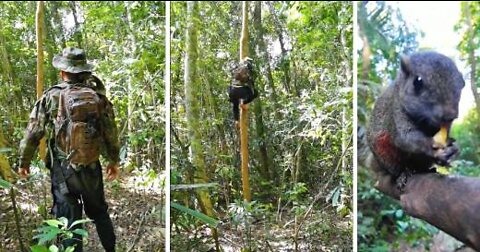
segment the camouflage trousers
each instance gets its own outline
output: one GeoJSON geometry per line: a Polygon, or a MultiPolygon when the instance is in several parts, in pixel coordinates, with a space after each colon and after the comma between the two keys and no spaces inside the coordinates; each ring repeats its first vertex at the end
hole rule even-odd
{"type": "MultiPolygon", "coordinates": [[[[69,193],[63,194],[60,189],[56,173],[51,169],[52,192],[53,196],[54,204],[52,208],[52,213],[56,218],[65,217],[68,219],[69,225],[77,220],[82,219],[82,210],[84,210],[87,217],[93,220],[102,245],[107,252],[111,252],[115,251],[115,236],[112,222],[107,212],[108,208],[104,194],[102,174],[100,162],[92,165],[94,167],[87,167],[76,171],[71,168],[62,167],[60,160],[54,160],[53,165],[57,165],[61,167],[63,172],[64,177],[69,193]]],[[[78,235],[74,235],[73,239],[66,240],[63,244],[65,248],[69,246],[75,245],[75,252],[83,252],[82,238],[78,235]]],[[[74,228],[82,228],[82,225],[78,225],[74,228]]]]}

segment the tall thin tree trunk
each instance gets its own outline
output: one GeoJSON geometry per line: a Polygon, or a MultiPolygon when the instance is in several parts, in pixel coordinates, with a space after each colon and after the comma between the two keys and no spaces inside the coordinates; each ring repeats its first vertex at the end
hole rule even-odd
{"type": "MultiPolygon", "coordinates": [[[[258,7],[254,7],[260,9],[258,10],[255,9],[255,13],[260,12],[260,14],[254,14],[259,16],[259,22],[255,21],[254,20],[254,24],[257,30],[258,34],[257,40],[256,45],[257,43],[259,54],[260,52],[259,58],[262,58],[265,68],[265,74],[267,82],[272,92],[271,94],[272,102],[273,100],[275,118],[278,119],[279,115],[278,110],[278,101],[277,92],[273,78],[272,70],[271,70],[269,53],[265,42],[264,35],[264,31],[261,18],[261,2],[258,7]]],[[[255,16],[254,19],[255,20],[255,16]]]]}
{"type": "MultiPolygon", "coordinates": [[[[250,185],[249,180],[249,164],[248,141],[248,107],[244,105],[242,100],[240,107],[240,142],[241,162],[242,180],[243,194],[244,200],[250,202],[252,198],[251,197],[250,185]]],[[[240,61],[243,61],[248,55],[248,41],[249,37],[248,30],[248,1],[243,1],[242,10],[243,15],[242,22],[242,30],[240,40],[240,61]]]]}
{"type": "MultiPolygon", "coordinates": [[[[44,30],[44,1],[39,1],[37,5],[36,20],[36,30],[37,52],[37,80],[36,78],[37,86],[37,100],[41,97],[43,93],[44,81],[44,54],[43,50],[44,30]]],[[[46,163],[46,141],[43,137],[39,145],[39,155],[42,160],[46,163]]]]}
{"type": "Polygon", "coordinates": [[[77,42],[77,46],[80,48],[83,48],[82,34],[79,21],[78,22],[77,6],[76,1],[71,1],[69,2],[73,17],[75,26],[74,29],[75,29],[74,34],[75,37],[77,42]]]}
{"type": "MultiPolygon", "coordinates": [[[[60,42],[61,48],[65,48],[66,46],[65,32],[64,30],[62,18],[59,12],[60,4],[60,2],[54,1],[50,1],[49,4],[51,7],[51,14],[52,18],[50,23],[54,30],[56,35],[60,36],[60,42]]],[[[54,39],[53,43],[57,43],[54,39]]]]}
{"type": "MultiPolygon", "coordinates": [[[[17,86],[17,77],[14,69],[12,65],[12,61],[7,49],[7,42],[5,36],[0,31],[0,59],[1,61],[0,68],[7,80],[6,85],[13,87],[17,86]]],[[[26,111],[22,103],[23,97],[22,90],[17,88],[13,88],[13,95],[15,98],[10,101],[12,106],[6,106],[9,111],[8,115],[24,115],[26,111]]],[[[6,133],[8,135],[13,132],[15,127],[15,123],[10,123],[11,126],[6,133]]],[[[4,24],[5,20],[0,20],[0,28],[4,24]]],[[[9,119],[15,122],[15,118],[9,116],[9,119]]]]}
{"type": "MultiPolygon", "coordinates": [[[[281,69],[283,70],[284,74],[284,85],[285,89],[289,94],[290,92],[290,85],[291,81],[290,76],[290,64],[288,59],[287,58],[287,51],[285,47],[285,43],[284,41],[282,28],[280,21],[277,16],[275,11],[274,2],[270,2],[269,4],[270,10],[274,23],[274,27],[279,39],[280,46],[281,52],[281,69]]],[[[300,90],[296,89],[296,95],[299,96],[299,91],[300,90]]]]}
{"type": "MultiPolygon", "coordinates": [[[[343,64],[344,68],[345,84],[346,87],[353,87],[353,74],[352,76],[353,61],[347,49],[343,51],[342,58],[343,61],[347,62],[347,64],[343,64]]],[[[345,105],[342,110],[342,153],[344,153],[348,147],[347,143],[350,135],[353,133],[349,132],[348,121],[352,119],[347,117],[347,108],[345,105]]],[[[346,33],[345,29],[340,29],[340,42],[344,48],[349,48],[349,44],[348,46],[345,31],[346,33]]],[[[347,155],[343,155],[342,160],[342,169],[345,171],[348,165],[347,155]]]]}
{"type": "MultiPolygon", "coordinates": [[[[209,113],[215,118],[219,118],[218,111],[218,104],[214,94],[214,90],[213,86],[217,85],[215,84],[215,78],[208,78],[206,81],[206,89],[208,89],[204,92],[208,94],[203,98],[205,99],[207,106],[205,106],[209,109],[209,113]]],[[[216,153],[218,153],[221,155],[227,155],[226,150],[227,152],[227,145],[226,134],[224,124],[216,124],[216,127],[211,129],[216,132],[218,136],[218,140],[220,143],[219,149],[212,150],[216,153]]],[[[216,168],[216,164],[212,164],[208,170],[208,173],[215,172],[216,168]]],[[[216,145],[213,148],[217,148],[216,145]]]]}
{"type": "MultiPolygon", "coordinates": [[[[128,100],[127,106],[128,120],[128,130],[129,134],[133,134],[135,130],[135,123],[133,115],[135,108],[135,97],[134,92],[135,86],[133,82],[134,76],[130,75],[129,74],[127,84],[128,82],[127,89],[129,94],[127,98],[128,100]]],[[[128,57],[135,60],[138,56],[138,52],[137,41],[136,37],[134,33],[134,28],[132,24],[132,16],[130,8],[130,2],[126,1],[124,3],[126,15],[126,20],[128,36],[130,41],[130,51],[128,57]]],[[[138,155],[139,151],[137,146],[129,146],[130,148],[129,158],[134,157],[134,161],[137,167],[142,165],[142,160],[140,155],[138,155]]]]}
{"type": "MultiPolygon", "coordinates": [[[[260,173],[265,180],[270,181],[270,163],[268,155],[265,133],[265,128],[263,118],[262,100],[260,98],[255,101],[254,105],[254,109],[256,126],[256,137],[260,142],[259,150],[259,154],[261,165],[260,173]]],[[[264,55],[264,51],[263,36],[262,24],[261,13],[261,1],[255,1],[254,18],[253,16],[254,23],[254,27],[256,31],[256,43],[259,49],[259,52],[264,55]]],[[[260,81],[258,77],[256,81],[257,83],[256,87],[259,91],[261,95],[263,90],[262,85],[259,85],[260,81]]],[[[268,64],[268,61],[265,63],[268,64]]]]}
{"type": "MultiPolygon", "coordinates": [[[[186,43],[184,85],[185,85],[186,109],[188,133],[190,141],[190,150],[192,163],[195,167],[195,183],[208,183],[209,179],[207,174],[202,143],[202,137],[200,121],[200,111],[198,99],[198,92],[199,87],[198,83],[197,66],[198,53],[197,46],[197,26],[199,13],[198,4],[194,1],[187,1],[187,12],[186,43]]],[[[202,211],[207,215],[212,217],[214,216],[213,205],[211,201],[210,195],[207,191],[199,189],[197,194],[202,211]]],[[[212,229],[212,234],[215,240],[218,252],[220,250],[218,240],[217,229],[212,229]]]]}
{"type": "Polygon", "coordinates": [[[46,41],[45,42],[45,49],[47,53],[47,58],[46,62],[50,63],[46,65],[45,72],[45,82],[47,85],[51,85],[57,81],[58,77],[57,70],[53,67],[51,63],[55,54],[56,50],[55,45],[56,45],[55,36],[56,32],[54,24],[55,23],[54,19],[55,15],[58,15],[56,8],[56,2],[49,2],[45,4],[45,20],[48,20],[45,24],[46,41]]]}
{"type": "MultiPolygon", "coordinates": [[[[5,180],[12,182],[14,177],[13,176],[13,175],[10,164],[5,154],[0,153],[0,178],[2,178],[5,180]]],[[[0,148],[5,148],[6,146],[6,141],[5,141],[2,129],[0,127],[0,148]]]]}
{"type": "MultiPolygon", "coordinates": [[[[0,69],[2,70],[2,74],[6,77],[7,81],[5,84],[9,86],[16,86],[16,79],[9,56],[7,50],[7,46],[5,38],[1,32],[0,34],[0,61],[1,59],[0,69]]],[[[15,91],[14,95],[16,99],[12,99],[12,106],[5,107],[9,110],[9,115],[12,115],[16,113],[18,109],[24,107],[19,104],[22,100],[20,92],[15,91]]],[[[16,90],[18,89],[13,89],[16,90]]]]}

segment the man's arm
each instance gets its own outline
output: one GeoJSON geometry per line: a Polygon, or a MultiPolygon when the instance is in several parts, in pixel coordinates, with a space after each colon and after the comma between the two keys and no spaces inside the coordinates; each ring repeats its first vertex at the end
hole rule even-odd
{"type": "Polygon", "coordinates": [[[47,118],[46,111],[46,98],[44,95],[41,99],[36,102],[35,106],[31,112],[29,117],[29,121],[26,129],[24,137],[21,141],[19,151],[20,155],[19,174],[24,177],[28,175],[30,171],[29,167],[30,163],[34,156],[40,141],[45,134],[45,126],[47,118]]]}
{"type": "Polygon", "coordinates": [[[118,137],[118,130],[115,121],[115,116],[112,103],[105,97],[105,115],[102,120],[104,141],[105,143],[105,151],[104,155],[109,163],[107,167],[108,180],[116,179],[118,175],[118,169],[119,165],[120,157],[119,158],[120,145],[118,137]]]}

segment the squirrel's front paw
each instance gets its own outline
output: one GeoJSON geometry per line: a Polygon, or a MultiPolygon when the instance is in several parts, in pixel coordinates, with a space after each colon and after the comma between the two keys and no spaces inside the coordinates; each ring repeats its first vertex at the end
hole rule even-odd
{"type": "Polygon", "coordinates": [[[455,155],[459,152],[459,148],[458,147],[455,143],[454,141],[449,141],[448,145],[446,147],[442,148],[436,149],[434,155],[436,165],[437,164],[443,166],[449,166],[451,161],[455,155]]]}

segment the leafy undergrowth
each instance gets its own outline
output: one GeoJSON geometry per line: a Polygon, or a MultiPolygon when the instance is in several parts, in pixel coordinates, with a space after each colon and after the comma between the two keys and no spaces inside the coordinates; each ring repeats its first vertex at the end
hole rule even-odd
{"type": "MultiPolygon", "coordinates": [[[[232,221],[228,218],[224,219],[219,227],[219,239],[220,245],[223,251],[241,251],[250,242],[251,251],[295,251],[294,235],[295,231],[295,218],[292,212],[286,211],[281,219],[276,213],[269,212],[264,215],[264,218],[254,220],[250,225],[251,233],[247,236],[244,225],[234,225],[232,221]]],[[[298,235],[298,251],[352,251],[352,227],[350,218],[340,218],[333,208],[321,211],[314,212],[304,223],[298,235]]],[[[172,237],[172,251],[214,251],[215,247],[209,228],[204,226],[192,231],[189,235],[189,239],[181,239],[182,235],[175,236],[175,230],[172,237]]]]}
{"type": "MultiPolygon", "coordinates": [[[[113,222],[117,239],[117,251],[164,251],[164,197],[162,181],[164,175],[158,175],[151,172],[143,173],[139,173],[124,175],[119,181],[105,182],[105,195],[109,208],[109,213],[113,222]]],[[[32,231],[39,226],[43,220],[55,218],[49,214],[52,203],[50,191],[50,179],[44,175],[36,175],[28,183],[16,183],[16,195],[17,207],[20,218],[23,245],[36,244],[31,238],[36,234],[32,231]]],[[[20,251],[16,226],[11,200],[6,190],[0,190],[0,238],[0,251],[20,251]]],[[[94,224],[90,223],[84,225],[90,236],[84,241],[84,251],[104,251],[100,243],[94,224]]]]}

